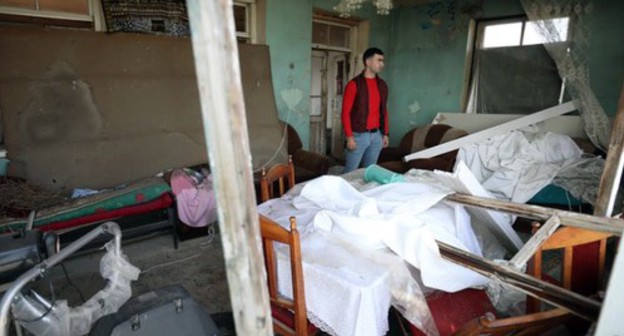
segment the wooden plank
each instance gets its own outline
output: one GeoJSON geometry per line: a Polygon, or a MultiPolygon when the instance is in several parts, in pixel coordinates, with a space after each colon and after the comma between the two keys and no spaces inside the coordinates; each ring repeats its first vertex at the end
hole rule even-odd
{"type": "Polygon", "coordinates": [[[420,158],[428,158],[443,154],[460,148],[466,145],[485,140],[493,136],[501,134],[546,120],[550,118],[574,111],[576,108],[572,101],[564,104],[558,105],[532,114],[488,129],[477,133],[471,134],[461,138],[457,139],[405,156],[404,161],[408,161],[420,158]]]}
{"type": "Polygon", "coordinates": [[[510,261],[517,269],[521,269],[535,253],[535,252],[550,236],[561,224],[559,217],[553,216],[532,236],[522,248],[510,261]]]}
{"type": "Polygon", "coordinates": [[[224,254],[232,308],[237,335],[272,335],[273,331],[261,244],[258,218],[253,185],[251,158],[240,72],[232,9],[232,0],[205,1],[201,0],[188,0],[187,3],[203,121],[211,170],[214,175],[214,185],[218,208],[218,216],[224,254]]]}
{"type": "Polygon", "coordinates": [[[561,287],[556,286],[523,273],[509,267],[502,266],[484,258],[475,255],[438,241],[436,241],[439,247],[441,255],[447,259],[497,281],[501,281],[531,296],[559,307],[567,309],[576,315],[591,321],[597,320],[600,313],[601,305],[598,301],[588,298],[561,287]]]}
{"type": "Polygon", "coordinates": [[[621,91],[616,117],[612,124],[611,136],[604,170],[600,182],[594,215],[601,216],[611,216],[613,211],[616,196],[620,183],[622,171],[624,167],[624,84],[621,91]]]}
{"type": "MultiPolygon", "coordinates": [[[[473,217],[479,220],[474,222],[482,223],[488,226],[488,228],[498,239],[505,247],[509,252],[517,252],[523,245],[522,241],[511,225],[511,218],[503,213],[477,207],[471,207],[467,209],[473,217]]],[[[482,186],[474,176],[468,167],[461,161],[453,173],[438,171],[434,171],[434,177],[443,184],[451,188],[455,191],[465,194],[494,199],[494,196],[482,186]]]]}
{"type": "MultiPolygon", "coordinates": [[[[468,113],[446,112],[440,112],[433,119],[432,124],[444,124],[464,130],[470,134],[479,132],[492,127],[523,117],[525,115],[509,114],[482,114],[468,113]]],[[[582,120],[579,115],[565,115],[551,118],[539,123],[541,129],[555,133],[567,135],[573,138],[587,139],[582,120]]]]}
{"type": "Polygon", "coordinates": [[[611,233],[617,235],[621,235],[624,228],[624,220],[618,218],[600,217],[584,214],[554,209],[533,205],[523,204],[500,200],[455,193],[448,196],[444,199],[473,207],[479,207],[511,213],[532,219],[542,220],[547,221],[551,216],[556,216],[560,218],[561,224],[574,227],[591,230],[611,233]]]}

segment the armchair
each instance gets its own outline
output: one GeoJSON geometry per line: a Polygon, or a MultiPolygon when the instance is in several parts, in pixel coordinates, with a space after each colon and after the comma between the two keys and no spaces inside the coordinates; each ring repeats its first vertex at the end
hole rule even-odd
{"type": "Polygon", "coordinates": [[[383,167],[398,173],[403,173],[413,168],[420,169],[452,171],[456,159],[457,150],[426,159],[418,159],[407,162],[403,162],[403,157],[409,154],[447,142],[464,136],[468,134],[466,131],[443,124],[436,124],[419,127],[413,129],[403,136],[398,147],[390,147],[383,149],[378,160],[378,164],[383,167]]]}
{"type": "Polygon", "coordinates": [[[287,129],[288,147],[287,149],[288,155],[292,156],[292,160],[295,167],[295,179],[297,183],[302,182],[327,174],[330,164],[329,159],[325,156],[312,152],[303,149],[303,145],[301,140],[295,129],[291,125],[286,123],[287,129]]]}

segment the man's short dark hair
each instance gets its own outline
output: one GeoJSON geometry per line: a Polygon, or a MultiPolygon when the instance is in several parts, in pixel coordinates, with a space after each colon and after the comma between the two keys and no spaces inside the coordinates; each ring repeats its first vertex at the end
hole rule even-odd
{"type": "Polygon", "coordinates": [[[371,58],[372,57],[377,54],[378,55],[384,55],[383,51],[381,49],[374,47],[370,48],[369,48],[364,52],[363,57],[363,63],[365,64],[367,59],[371,58]]]}

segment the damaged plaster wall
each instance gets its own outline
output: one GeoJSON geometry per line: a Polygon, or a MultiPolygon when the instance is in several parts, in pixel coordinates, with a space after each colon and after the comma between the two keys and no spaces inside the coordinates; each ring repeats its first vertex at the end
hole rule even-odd
{"type": "Polygon", "coordinates": [[[5,138],[11,162],[8,174],[26,178],[31,182],[53,189],[81,187],[104,188],[155,174],[165,169],[207,162],[191,48],[189,40],[130,34],[111,35],[69,30],[50,30],[3,27],[0,33],[0,100],[5,128],[5,138]]]}
{"type": "MultiPolygon", "coordinates": [[[[331,11],[336,4],[335,0],[272,0],[267,2],[266,19],[266,42],[270,46],[272,74],[275,98],[280,119],[289,122],[297,131],[305,147],[309,147],[310,115],[310,103],[312,20],[314,8],[331,11]]],[[[376,14],[372,5],[368,3],[359,10],[353,13],[353,17],[369,20],[371,25],[369,41],[372,46],[376,46],[386,50],[389,45],[389,37],[390,17],[376,14]]]]}
{"type": "Polygon", "coordinates": [[[266,19],[266,41],[270,47],[273,84],[277,108],[280,119],[286,121],[296,129],[305,147],[308,147],[309,139],[309,132],[311,64],[312,8],[310,1],[298,0],[273,0],[267,2],[266,19]]]}
{"type": "Polygon", "coordinates": [[[391,132],[391,143],[398,143],[403,135],[413,128],[430,122],[439,111],[458,111],[463,88],[464,70],[469,20],[475,8],[466,1],[445,1],[429,5],[405,7],[391,13],[393,19],[392,36],[392,44],[387,68],[390,78],[389,84],[391,93],[389,104],[391,132]]]}
{"type": "MultiPolygon", "coordinates": [[[[438,112],[460,111],[460,101],[462,96],[469,17],[482,18],[494,18],[514,16],[524,14],[520,1],[472,0],[444,1],[434,4],[412,7],[406,7],[392,11],[391,46],[387,55],[386,75],[389,79],[391,97],[389,102],[391,133],[391,143],[397,143],[404,134],[417,125],[429,124],[438,112]]],[[[624,12],[624,1],[594,0],[589,2],[594,6],[592,12],[587,15],[583,26],[575,29],[585,29],[589,37],[589,47],[587,58],[591,87],[607,114],[614,117],[623,80],[624,68],[624,44],[618,43],[624,33],[624,21],[620,19],[620,13],[624,12]]]]}

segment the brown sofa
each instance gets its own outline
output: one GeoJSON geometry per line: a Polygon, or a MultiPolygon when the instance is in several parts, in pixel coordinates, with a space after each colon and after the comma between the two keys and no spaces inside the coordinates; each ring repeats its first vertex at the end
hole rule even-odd
{"type": "Polygon", "coordinates": [[[419,169],[452,171],[457,153],[457,150],[426,159],[417,159],[407,162],[403,162],[403,157],[412,153],[432,147],[442,143],[462,137],[468,134],[466,131],[442,124],[421,126],[413,129],[403,136],[398,147],[389,147],[383,149],[378,160],[378,164],[383,167],[399,173],[404,173],[410,169],[414,168],[419,169]]]}
{"type": "Polygon", "coordinates": [[[292,156],[293,163],[295,167],[295,179],[297,183],[302,182],[327,174],[330,164],[329,159],[325,156],[303,149],[303,145],[301,140],[295,129],[289,124],[287,124],[287,132],[288,146],[287,150],[288,154],[292,156]]]}

